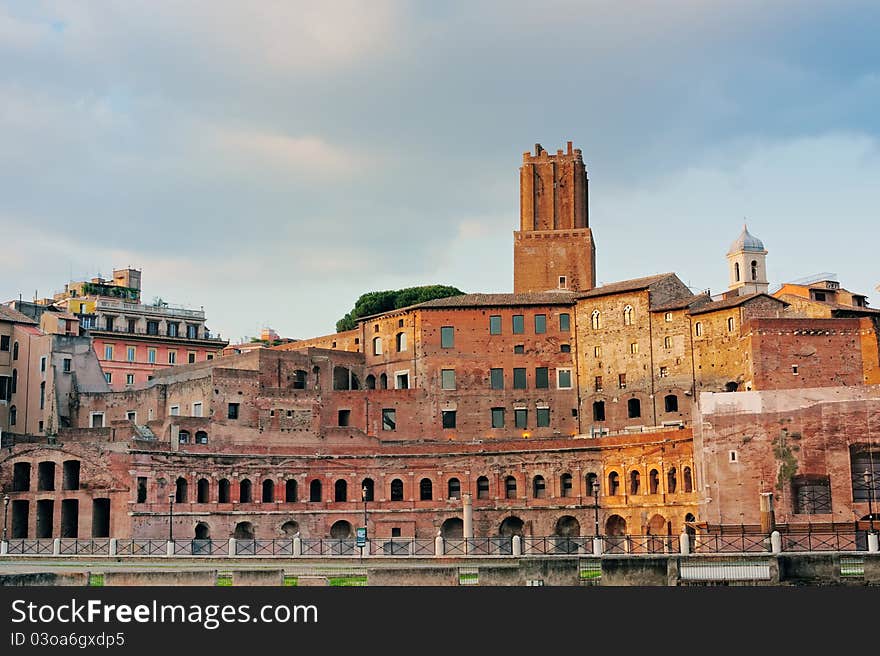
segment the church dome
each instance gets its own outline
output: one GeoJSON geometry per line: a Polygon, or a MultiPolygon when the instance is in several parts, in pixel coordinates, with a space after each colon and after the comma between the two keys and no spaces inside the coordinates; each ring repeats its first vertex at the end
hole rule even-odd
{"type": "Polygon", "coordinates": [[[732,244],[727,254],[733,254],[741,251],[764,252],[764,245],[762,241],[750,233],[749,232],[746,226],[744,226],[741,234],[732,244]]]}

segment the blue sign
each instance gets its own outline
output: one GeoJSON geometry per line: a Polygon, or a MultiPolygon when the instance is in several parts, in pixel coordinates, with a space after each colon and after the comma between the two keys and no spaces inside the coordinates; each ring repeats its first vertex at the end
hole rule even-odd
{"type": "Polygon", "coordinates": [[[367,531],[366,527],[357,527],[356,530],[356,546],[361,547],[366,546],[367,535],[367,531]]]}

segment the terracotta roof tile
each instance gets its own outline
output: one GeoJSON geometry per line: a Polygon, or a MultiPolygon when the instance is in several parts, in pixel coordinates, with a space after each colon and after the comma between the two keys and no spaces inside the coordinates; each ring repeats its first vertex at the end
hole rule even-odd
{"type": "Polygon", "coordinates": [[[649,288],[654,284],[675,275],[674,273],[669,272],[646,277],[627,280],[606,284],[588,291],[578,293],[577,298],[588,298],[630,291],[637,291],[649,288]]]}
{"type": "Polygon", "coordinates": [[[0,304],[0,320],[8,321],[16,323],[32,324],[36,324],[36,321],[12,308],[5,305],[0,304]]]}
{"type": "Polygon", "coordinates": [[[784,305],[789,305],[789,304],[766,293],[755,293],[706,303],[691,310],[689,314],[699,314],[736,307],[760,297],[764,297],[772,300],[784,305]]]}

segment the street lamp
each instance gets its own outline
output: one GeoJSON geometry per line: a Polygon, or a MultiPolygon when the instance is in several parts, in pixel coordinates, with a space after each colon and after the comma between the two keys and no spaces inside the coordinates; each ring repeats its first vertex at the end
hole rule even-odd
{"type": "Polygon", "coordinates": [[[873,497],[874,487],[873,481],[874,477],[874,473],[866,469],[863,476],[868,492],[869,516],[870,533],[873,534],[874,532],[873,497]]]}
{"type": "Polygon", "coordinates": [[[168,494],[169,502],[169,541],[173,543],[173,505],[175,497],[174,493],[168,494]]]}
{"type": "Polygon", "coordinates": [[[600,486],[598,480],[594,480],[592,484],[592,488],[594,499],[595,525],[595,535],[597,538],[600,534],[599,523],[599,502],[598,498],[600,486]]]}
{"type": "Polygon", "coordinates": [[[366,531],[367,525],[367,512],[368,490],[366,484],[362,488],[362,500],[364,504],[364,527],[366,531]]]}
{"type": "Polygon", "coordinates": [[[7,537],[7,521],[8,507],[10,502],[10,498],[8,494],[3,496],[4,510],[4,515],[2,537],[2,542],[6,543],[7,537]]]}

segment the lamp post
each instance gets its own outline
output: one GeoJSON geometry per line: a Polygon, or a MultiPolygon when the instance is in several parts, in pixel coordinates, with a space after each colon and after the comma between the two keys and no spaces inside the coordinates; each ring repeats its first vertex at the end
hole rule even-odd
{"type": "Polygon", "coordinates": [[[362,499],[364,506],[364,527],[366,531],[367,525],[367,498],[368,490],[365,484],[362,488],[362,499]]]}
{"type": "Polygon", "coordinates": [[[2,535],[2,542],[6,543],[7,537],[7,523],[8,507],[10,502],[10,498],[8,494],[3,496],[4,510],[3,528],[2,535]]]}
{"type": "Polygon", "coordinates": [[[598,497],[600,488],[598,480],[594,480],[592,484],[592,488],[594,499],[595,527],[595,537],[599,537],[600,533],[599,524],[599,501],[598,497]]]}
{"type": "Polygon", "coordinates": [[[863,476],[868,492],[869,518],[870,534],[874,533],[873,497],[874,487],[874,473],[866,469],[863,476]]]}
{"type": "Polygon", "coordinates": [[[173,542],[173,505],[175,497],[175,493],[170,493],[168,499],[169,497],[169,542],[173,542]]]}

